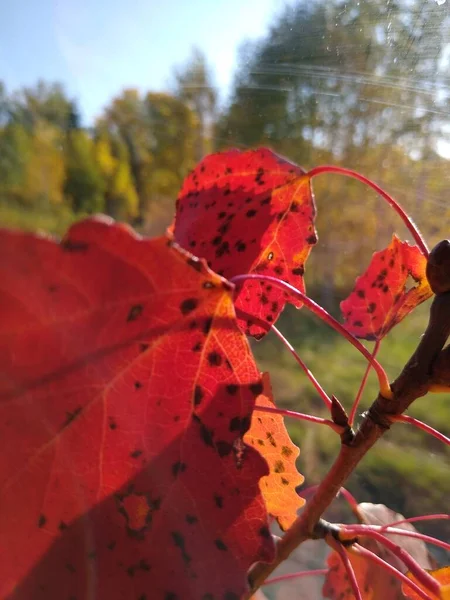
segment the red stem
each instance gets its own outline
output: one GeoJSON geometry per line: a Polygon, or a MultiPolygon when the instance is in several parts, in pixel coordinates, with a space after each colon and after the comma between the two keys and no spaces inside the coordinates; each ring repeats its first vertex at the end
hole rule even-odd
{"type": "Polygon", "coordinates": [[[257,411],[272,413],[301,420],[309,421],[314,423],[326,425],[330,427],[338,433],[342,433],[343,428],[329,420],[323,418],[310,415],[289,410],[256,405],[253,409],[257,411]]]}
{"type": "Polygon", "coordinates": [[[423,255],[428,259],[429,251],[425,242],[419,230],[412,220],[400,205],[392,197],[373,181],[353,170],[337,166],[329,165],[317,166],[305,174],[311,178],[323,173],[335,173],[356,179],[375,190],[398,214],[410,232],[423,255]]]}
{"type": "Polygon", "coordinates": [[[249,280],[256,280],[269,282],[279,287],[298,299],[310,310],[317,316],[343,336],[346,339],[360,352],[373,367],[377,374],[382,396],[388,399],[392,399],[392,393],[386,373],[381,365],[372,356],[365,346],[360,342],[323,308],[299,290],[288,283],[277,278],[268,275],[250,274],[242,274],[230,278],[230,282],[237,283],[249,280]]]}
{"type": "Polygon", "coordinates": [[[339,495],[342,495],[350,506],[354,513],[357,514],[358,512],[358,503],[354,496],[345,488],[341,487],[339,491],[339,495]]]}
{"type": "Polygon", "coordinates": [[[347,573],[350,584],[356,600],[363,600],[359,586],[355,574],[352,564],[345,550],[342,545],[332,538],[326,540],[328,544],[336,550],[340,557],[343,563],[345,569],[347,573]]]}
{"type": "Polygon", "coordinates": [[[443,442],[450,447],[450,439],[446,436],[432,427],[408,415],[402,415],[396,415],[392,420],[396,422],[401,422],[413,425],[438,439],[439,441],[443,442]]]}
{"type": "Polygon", "coordinates": [[[346,525],[340,527],[340,532],[346,535],[355,535],[371,537],[389,550],[402,561],[405,565],[423,585],[434,593],[438,594],[439,587],[439,583],[420,566],[414,558],[401,547],[385,536],[386,533],[415,538],[434,545],[450,550],[450,545],[442,541],[420,533],[397,528],[385,527],[381,530],[380,526],[358,525],[346,525]]]}
{"type": "Polygon", "coordinates": [[[425,542],[442,548],[450,552],[450,544],[438,539],[419,532],[396,528],[389,525],[382,526],[359,524],[350,524],[341,526],[341,530],[344,534],[357,535],[377,538],[381,535],[385,541],[384,533],[386,533],[415,538],[425,542]]]}
{"type": "MultiPolygon", "coordinates": [[[[356,412],[363,392],[367,382],[368,376],[372,367],[372,363],[368,363],[367,367],[359,388],[358,392],[352,407],[349,418],[349,423],[352,427],[354,422],[356,412]]],[[[371,355],[375,359],[379,349],[382,340],[377,340],[371,355]]]]}
{"type": "Polygon", "coordinates": [[[424,600],[433,600],[430,595],[423,590],[414,582],[405,575],[371,551],[358,544],[353,544],[350,551],[358,555],[374,562],[382,568],[386,570],[397,578],[401,580],[418,594],[424,600]]]}
{"type": "Polygon", "coordinates": [[[330,569],[323,568],[325,569],[318,569],[307,571],[302,571],[294,573],[287,574],[271,578],[265,581],[262,585],[265,586],[273,584],[284,581],[301,578],[309,576],[319,576],[326,575],[330,569]]]}
{"type": "Polygon", "coordinates": [[[274,326],[271,327],[272,330],[289,350],[297,362],[306,374],[309,379],[323,400],[329,410],[331,408],[332,402],[330,398],[320,384],[306,365],[300,357],[292,345],[282,333],[274,326]]]}
{"type": "Polygon", "coordinates": [[[450,520],[450,514],[433,514],[431,515],[424,515],[413,517],[403,519],[389,524],[381,527],[382,531],[389,527],[395,527],[398,525],[405,523],[410,523],[423,521],[443,519],[441,520],[450,520]]]}

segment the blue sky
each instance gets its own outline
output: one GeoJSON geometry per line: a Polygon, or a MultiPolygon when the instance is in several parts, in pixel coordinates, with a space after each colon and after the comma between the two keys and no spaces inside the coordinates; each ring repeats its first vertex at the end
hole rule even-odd
{"type": "Polygon", "coordinates": [[[24,85],[33,85],[39,78],[62,82],[69,94],[78,100],[84,124],[89,124],[107,102],[124,87],[137,87],[141,89],[163,90],[169,87],[174,66],[185,63],[194,44],[204,51],[212,68],[223,99],[228,91],[236,64],[239,45],[246,39],[258,39],[267,31],[273,18],[287,2],[280,0],[120,0],[22,0],[17,2],[4,0],[0,7],[0,78],[10,92],[24,85]]]}

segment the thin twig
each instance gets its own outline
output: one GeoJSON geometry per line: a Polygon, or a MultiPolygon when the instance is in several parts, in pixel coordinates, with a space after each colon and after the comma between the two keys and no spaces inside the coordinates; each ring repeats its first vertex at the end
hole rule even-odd
{"type": "Polygon", "coordinates": [[[396,201],[377,184],[366,177],[353,170],[333,165],[323,165],[311,169],[306,175],[311,178],[323,173],[334,173],[353,178],[367,185],[377,192],[396,212],[400,217],[410,232],[423,255],[428,259],[429,251],[425,241],[419,229],[397,201],[396,201]]]}
{"type": "Polygon", "coordinates": [[[343,428],[330,420],[324,419],[324,418],[297,412],[286,409],[281,409],[274,407],[270,407],[255,405],[254,410],[257,411],[278,414],[282,416],[290,417],[295,419],[307,421],[328,426],[338,433],[342,433],[343,428]]]}
{"type": "MultiPolygon", "coordinates": [[[[351,410],[349,418],[349,425],[353,426],[354,421],[361,397],[364,390],[367,382],[368,376],[372,367],[372,363],[368,363],[365,373],[362,380],[356,397],[351,410]]],[[[380,347],[381,341],[382,340],[378,339],[375,344],[374,348],[372,352],[372,357],[375,359],[380,347]]]]}
{"type": "Polygon", "coordinates": [[[354,571],[353,566],[343,546],[331,536],[328,536],[326,540],[329,545],[338,553],[341,559],[348,576],[349,581],[356,600],[363,600],[360,588],[354,571]]]}
{"type": "Polygon", "coordinates": [[[230,282],[235,283],[243,282],[249,280],[256,280],[269,282],[279,287],[298,299],[310,310],[317,316],[343,336],[346,339],[360,352],[373,367],[377,374],[382,395],[386,398],[392,398],[392,394],[387,375],[380,363],[376,360],[363,344],[348,331],[346,330],[344,326],[331,316],[326,310],[296,288],[288,283],[275,277],[267,275],[251,274],[242,274],[230,278],[230,282]]]}
{"type": "Polygon", "coordinates": [[[297,362],[303,370],[328,408],[329,410],[331,407],[332,401],[315,377],[298,354],[295,349],[292,345],[282,333],[274,326],[272,326],[271,329],[278,337],[283,343],[291,353],[297,362]]]}
{"type": "Polygon", "coordinates": [[[449,446],[450,446],[450,438],[449,438],[440,432],[429,425],[419,420],[408,415],[403,415],[394,416],[393,421],[412,425],[435,437],[435,438],[449,446]]]}
{"type": "Polygon", "coordinates": [[[423,521],[436,520],[442,519],[443,520],[450,520],[450,514],[434,514],[430,515],[422,515],[414,517],[405,518],[388,524],[381,527],[382,531],[388,527],[395,527],[398,525],[405,523],[410,523],[423,521]]]}
{"type": "Polygon", "coordinates": [[[428,535],[415,531],[393,527],[391,525],[383,526],[360,524],[349,524],[347,525],[340,525],[340,533],[351,538],[358,536],[365,536],[374,538],[378,542],[387,546],[391,544],[390,540],[384,536],[385,533],[389,534],[418,539],[422,541],[442,548],[449,552],[450,552],[450,544],[448,543],[428,535]]]}

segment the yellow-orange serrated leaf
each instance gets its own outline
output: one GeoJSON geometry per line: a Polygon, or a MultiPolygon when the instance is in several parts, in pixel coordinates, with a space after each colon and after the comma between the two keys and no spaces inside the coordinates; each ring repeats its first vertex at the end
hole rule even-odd
{"type": "MultiPolygon", "coordinates": [[[[258,450],[268,463],[270,474],[260,479],[260,488],[266,503],[268,513],[276,518],[281,528],[285,530],[290,527],[297,515],[297,510],[306,502],[297,493],[295,488],[304,482],[304,478],[298,471],[296,467],[296,460],[300,452],[299,448],[292,442],[286,429],[283,418],[281,415],[254,410],[250,428],[244,437],[244,442],[258,450]]],[[[263,393],[256,398],[256,406],[275,408],[270,381],[268,372],[262,375],[263,385],[263,393]]]]}
{"type": "MultiPolygon", "coordinates": [[[[407,577],[416,583],[421,589],[425,591],[434,598],[441,600],[450,600],[450,566],[446,566],[436,570],[428,571],[430,575],[440,583],[441,587],[439,596],[432,596],[431,592],[424,587],[410,572],[406,573],[407,577]]],[[[402,585],[402,591],[405,597],[411,600],[421,599],[420,596],[408,586],[404,582],[402,585]]]]}

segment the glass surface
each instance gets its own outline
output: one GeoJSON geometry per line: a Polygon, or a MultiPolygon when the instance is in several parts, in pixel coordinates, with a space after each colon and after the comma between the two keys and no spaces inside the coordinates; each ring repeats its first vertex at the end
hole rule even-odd
{"type": "MultiPolygon", "coordinates": [[[[63,233],[73,220],[99,211],[129,222],[145,235],[162,234],[173,219],[174,201],[186,174],[205,154],[231,147],[248,148],[267,146],[307,169],[327,163],[354,169],[375,181],[399,201],[420,227],[429,247],[449,236],[450,82],[450,3],[443,0],[298,1],[256,0],[185,0],[109,2],[102,0],[76,2],[49,0],[1,3],[0,9],[0,226],[63,233]]],[[[322,174],[314,183],[318,212],[319,243],[313,251],[306,270],[308,293],[334,314],[368,264],[372,253],[385,247],[394,233],[411,241],[398,216],[373,190],[337,174],[322,174]]],[[[408,516],[445,510],[450,491],[447,449],[405,426],[398,426],[364,461],[348,484],[357,499],[381,502],[408,516]]],[[[279,324],[329,394],[335,394],[348,408],[355,396],[366,365],[353,349],[305,312],[287,308],[279,324]]],[[[276,400],[282,407],[324,415],[312,386],[274,336],[254,346],[261,368],[271,370],[276,400]]],[[[301,449],[300,467],[308,486],[318,483],[338,449],[338,442],[320,427],[293,422],[289,429],[301,449]]],[[[383,344],[378,358],[393,379],[402,369],[425,327],[428,307],[424,305],[400,325],[383,344]]],[[[447,394],[418,400],[410,412],[450,435],[450,404],[447,394]]],[[[299,589],[293,581],[266,589],[268,599],[317,598],[322,581],[317,577],[299,589]]],[[[324,551],[302,548],[281,571],[322,567],[324,551]]],[[[366,408],[376,396],[377,382],[371,374],[361,405],[366,408]]],[[[450,539],[449,527],[429,522],[422,530],[450,539]]],[[[330,513],[330,519],[349,517],[343,501],[330,513]]]]}

